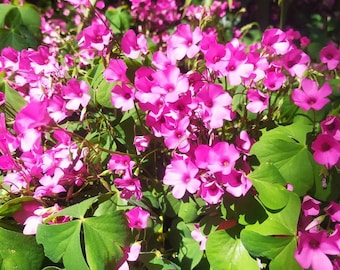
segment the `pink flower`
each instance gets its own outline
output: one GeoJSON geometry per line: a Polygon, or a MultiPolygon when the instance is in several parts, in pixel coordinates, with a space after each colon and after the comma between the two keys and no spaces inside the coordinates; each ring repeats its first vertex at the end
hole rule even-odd
{"type": "Polygon", "coordinates": [[[200,230],[199,224],[194,224],[195,228],[191,233],[192,238],[199,243],[200,243],[200,250],[205,250],[206,248],[206,246],[207,236],[203,235],[201,231],[200,230]]]}
{"type": "Polygon", "coordinates": [[[132,173],[130,173],[135,163],[134,161],[131,161],[130,157],[127,155],[112,154],[108,164],[108,169],[113,171],[117,174],[122,174],[129,175],[132,173]]]}
{"type": "Polygon", "coordinates": [[[152,75],[154,81],[158,83],[151,88],[151,92],[157,94],[163,95],[166,102],[174,102],[178,100],[180,95],[187,92],[189,88],[189,82],[187,76],[182,75],[179,68],[173,66],[169,66],[166,70],[159,70],[152,75]]]}
{"type": "Polygon", "coordinates": [[[254,89],[249,89],[247,93],[247,98],[250,102],[246,105],[247,110],[253,113],[260,113],[264,111],[268,107],[269,97],[267,94],[263,93],[258,90],[254,89]]]}
{"type": "Polygon", "coordinates": [[[272,28],[274,29],[268,29],[263,33],[262,44],[268,51],[269,53],[273,53],[279,55],[283,55],[287,53],[291,45],[287,37],[286,33],[279,29],[272,28]]]}
{"type": "Polygon", "coordinates": [[[322,133],[331,135],[338,141],[340,141],[340,120],[339,116],[327,116],[327,118],[321,122],[321,127],[322,133]]]}
{"type": "Polygon", "coordinates": [[[292,49],[284,55],[283,60],[283,64],[286,69],[287,69],[291,76],[295,76],[296,75],[297,77],[302,78],[304,74],[308,67],[308,63],[310,62],[310,58],[307,54],[302,51],[298,49],[292,49]]]}
{"type": "Polygon", "coordinates": [[[304,196],[301,208],[305,216],[314,216],[318,215],[320,210],[320,206],[321,202],[316,200],[311,197],[307,195],[305,196],[304,196]]]}
{"type": "Polygon", "coordinates": [[[267,89],[271,91],[275,91],[282,87],[286,80],[286,76],[283,73],[271,71],[266,73],[266,77],[263,81],[263,82],[267,89]]]}
{"type": "Polygon", "coordinates": [[[136,148],[137,152],[137,154],[141,154],[140,153],[145,151],[149,145],[149,144],[151,140],[151,136],[147,135],[143,136],[135,136],[134,139],[134,144],[136,148]]]}
{"type": "Polygon", "coordinates": [[[226,175],[221,174],[217,174],[217,176],[225,188],[227,192],[235,197],[245,196],[249,190],[252,186],[252,184],[250,180],[245,176],[243,172],[233,169],[230,174],[226,175]]]}
{"type": "Polygon", "coordinates": [[[108,82],[127,82],[129,81],[126,75],[127,67],[124,61],[120,59],[111,59],[108,66],[103,73],[104,76],[108,82]]]}
{"type": "Polygon", "coordinates": [[[222,195],[223,197],[224,192],[223,188],[215,181],[214,180],[209,182],[204,183],[201,185],[200,196],[206,203],[211,204],[216,204],[220,202],[221,200],[222,195]]]}
{"type": "Polygon", "coordinates": [[[109,43],[112,36],[110,29],[105,25],[103,23],[99,23],[97,20],[93,20],[91,25],[83,29],[83,31],[79,34],[77,38],[78,38],[79,47],[82,49],[90,49],[88,48],[94,49],[100,52],[104,51],[104,49],[109,43]]]}
{"type": "Polygon", "coordinates": [[[121,45],[123,51],[126,56],[132,59],[137,59],[140,54],[141,53],[146,54],[147,52],[147,42],[144,35],[140,33],[136,36],[135,32],[134,31],[130,29],[130,30],[126,31],[122,38],[121,45]]]}
{"type": "Polygon", "coordinates": [[[66,109],[73,111],[79,110],[80,104],[82,107],[86,107],[90,100],[90,95],[88,94],[89,90],[89,87],[85,81],[80,81],[80,82],[76,79],[72,78],[74,79],[72,79],[68,81],[66,86],[62,86],[61,89],[63,96],[64,100],[68,100],[66,104],[66,109]]]}
{"type": "Polygon", "coordinates": [[[117,188],[122,189],[121,193],[120,194],[121,198],[128,200],[135,196],[137,201],[141,200],[143,193],[142,195],[140,180],[127,175],[122,177],[124,178],[117,178],[114,180],[114,184],[117,188]]]}
{"type": "Polygon", "coordinates": [[[111,91],[111,101],[114,107],[119,109],[119,108],[123,111],[127,111],[133,108],[134,108],[134,88],[132,88],[128,87],[126,83],[122,83],[121,87],[119,84],[115,85],[113,89],[111,91]]]}
{"type": "Polygon", "coordinates": [[[198,190],[202,182],[197,178],[198,169],[189,159],[183,160],[185,159],[172,159],[171,164],[166,167],[165,174],[163,180],[164,184],[173,186],[172,194],[175,198],[180,199],[184,196],[185,192],[187,191],[192,194],[198,191],[198,190]]]}
{"type": "Polygon", "coordinates": [[[294,89],[292,94],[292,98],[295,104],[295,105],[299,106],[302,110],[307,111],[310,109],[321,110],[330,100],[327,98],[332,92],[330,85],[326,82],[319,90],[317,82],[311,80],[307,78],[302,80],[301,86],[302,84],[302,89],[294,89]]]}
{"type": "Polygon", "coordinates": [[[66,190],[63,186],[59,184],[59,182],[64,175],[64,173],[61,169],[57,168],[56,169],[54,173],[54,176],[52,177],[48,175],[44,175],[39,181],[42,186],[37,187],[34,193],[34,197],[36,198],[40,198],[46,196],[52,196],[59,193],[64,192],[66,192],[66,190]]]}
{"type": "Polygon", "coordinates": [[[199,27],[196,27],[194,31],[192,32],[189,24],[179,24],[177,28],[174,34],[173,34],[168,42],[168,51],[167,53],[170,58],[174,57],[176,60],[180,60],[187,56],[188,58],[192,58],[198,53],[200,49],[198,45],[202,38],[202,33],[199,27]]]}
{"type": "Polygon", "coordinates": [[[125,256],[125,261],[121,264],[117,270],[128,270],[130,269],[128,263],[128,261],[137,261],[138,258],[141,250],[141,244],[140,242],[136,242],[132,244],[125,252],[127,252],[127,259],[125,256]]]}
{"type": "Polygon", "coordinates": [[[140,207],[136,207],[126,212],[126,215],[128,219],[130,228],[140,229],[144,229],[147,227],[147,223],[150,216],[150,213],[144,210],[140,207]]]}
{"type": "Polygon", "coordinates": [[[230,174],[237,160],[239,159],[240,155],[239,151],[236,148],[233,144],[229,144],[226,142],[218,142],[218,143],[214,145],[208,154],[209,161],[208,166],[207,166],[210,171],[214,173],[216,172],[220,172],[225,175],[226,175],[230,174]]]}
{"type": "Polygon", "coordinates": [[[333,43],[329,43],[328,45],[321,49],[320,54],[320,58],[321,62],[327,64],[327,68],[330,70],[336,69],[340,61],[340,49],[336,48],[335,44],[333,43]]]}
{"type": "Polygon", "coordinates": [[[314,152],[313,156],[316,161],[320,164],[324,165],[328,168],[330,168],[335,165],[338,161],[340,157],[340,142],[334,139],[332,135],[326,134],[320,134],[320,136],[319,134],[314,142],[313,142],[311,147],[314,152]]]}
{"type": "Polygon", "coordinates": [[[340,222],[340,204],[335,202],[330,202],[325,211],[330,217],[333,223],[334,222],[340,222]]]}
{"type": "Polygon", "coordinates": [[[305,269],[312,267],[313,270],[333,270],[332,263],[327,255],[339,255],[339,249],[336,244],[336,243],[327,237],[327,233],[325,231],[315,232],[316,233],[303,232],[300,236],[298,245],[294,255],[299,264],[305,269]]]}
{"type": "Polygon", "coordinates": [[[232,99],[228,92],[224,91],[221,85],[213,84],[205,84],[201,89],[196,96],[198,101],[202,106],[201,117],[206,124],[208,128],[218,128],[223,126],[223,120],[232,120],[232,113],[231,109],[232,99]]]}
{"type": "Polygon", "coordinates": [[[236,137],[236,145],[238,150],[243,152],[244,153],[249,153],[250,150],[252,145],[254,142],[254,140],[250,138],[247,132],[248,131],[242,130],[239,135],[239,136],[236,137]]]}

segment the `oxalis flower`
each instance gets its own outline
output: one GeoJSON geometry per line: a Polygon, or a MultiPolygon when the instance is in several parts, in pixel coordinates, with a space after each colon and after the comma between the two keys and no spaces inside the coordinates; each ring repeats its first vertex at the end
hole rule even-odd
{"type": "Polygon", "coordinates": [[[328,134],[320,134],[312,144],[311,148],[314,152],[313,156],[316,161],[320,164],[324,165],[328,168],[330,168],[335,165],[338,161],[340,157],[340,144],[336,139],[335,141],[334,137],[328,134]]]}
{"type": "Polygon", "coordinates": [[[317,82],[311,80],[307,78],[302,80],[301,86],[302,84],[302,89],[294,89],[292,94],[292,98],[295,104],[295,105],[299,106],[302,110],[307,111],[311,109],[317,110],[321,110],[330,100],[327,98],[332,92],[330,85],[326,82],[319,90],[317,82]]]}
{"type": "Polygon", "coordinates": [[[335,242],[331,241],[331,239],[327,237],[327,233],[324,231],[313,233],[301,233],[300,238],[297,249],[295,252],[295,257],[299,264],[305,269],[309,269],[310,266],[314,270],[333,270],[333,266],[328,256],[326,255],[335,255],[339,254],[339,249],[335,242]]]}

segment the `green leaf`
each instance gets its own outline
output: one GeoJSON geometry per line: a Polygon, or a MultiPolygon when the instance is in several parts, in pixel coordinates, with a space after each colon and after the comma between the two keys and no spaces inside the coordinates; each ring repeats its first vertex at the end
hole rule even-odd
{"type": "Polygon", "coordinates": [[[6,16],[11,9],[15,8],[15,6],[10,4],[0,4],[0,26],[1,28],[4,27],[5,23],[5,20],[6,16]]]}
{"type": "Polygon", "coordinates": [[[273,259],[280,254],[285,247],[292,241],[293,237],[284,237],[270,236],[262,235],[258,233],[246,229],[241,232],[240,237],[242,242],[249,253],[255,257],[266,257],[270,259],[273,259]]]}
{"type": "Polygon", "coordinates": [[[280,253],[270,262],[269,269],[272,270],[281,270],[283,265],[284,265],[285,269],[294,270],[302,270],[302,267],[298,264],[296,260],[295,261],[294,253],[297,247],[296,239],[292,239],[280,253]]]}
{"type": "Polygon", "coordinates": [[[33,236],[27,236],[20,233],[4,229],[0,227],[0,269],[6,270],[9,269],[17,269],[24,270],[41,269],[42,264],[44,257],[43,251],[42,247],[37,244],[33,236]]]}
{"type": "Polygon", "coordinates": [[[10,9],[6,15],[4,22],[7,27],[12,28],[18,28],[23,22],[21,16],[21,15],[18,8],[17,7],[13,7],[15,8],[10,9]]]}
{"type": "Polygon", "coordinates": [[[127,222],[124,213],[116,211],[113,215],[106,215],[85,219],[83,224],[84,228],[85,248],[87,261],[91,269],[115,269],[124,256],[122,248],[128,246],[128,240],[129,232],[127,222]]]}
{"type": "Polygon", "coordinates": [[[140,261],[145,265],[146,269],[159,270],[181,270],[182,268],[177,265],[169,260],[161,256],[160,252],[156,251],[156,252],[145,253],[141,253],[138,259],[140,261]]]}
{"type": "Polygon", "coordinates": [[[268,216],[265,221],[254,223],[256,224],[247,225],[247,229],[258,233],[264,235],[284,235],[295,236],[297,229],[297,224],[300,212],[300,205],[301,207],[300,199],[295,193],[291,192],[287,193],[288,199],[287,205],[283,209],[278,212],[272,212],[267,210],[266,212],[268,216]]]}
{"type": "Polygon", "coordinates": [[[208,237],[206,248],[206,254],[212,270],[245,270],[243,269],[252,270],[259,269],[257,262],[250,256],[248,252],[243,245],[240,239],[235,239],[230,236],[225,230],[218,230],[211,233],[208,237]]]}
{"type": "Polygon", "coordinates": [[[29,45],[27,41],[21,34],[22,33],[18,33],[13,30],[9,29],[0,29],[0,50],[6,47],[12,47],[17,50],[21,50],[25,48],[29,47],[29,45]]]}
{"type": "Polygon", "coordinates": [[[52,261],[56,263],[62,259],[64,264],[66,268],[73,269],[89,269],[82,252],[81,240],[80,236],[81,232],[82,220],[76,220],[65,223],[54,225],[49,225],[39,224],[36,236],[37,243],[42,244],[44,248],[45,255],[52,261]]]}
{"type": "Polygon", "coordinates": [[[60,211],[56,214],[51,216],[51,218],[53,218],[59,216],[70,216],[76,218],[80,218],[80,219],[84,218],[86,213],[91,206],[98,200],[98,197],[93,197],[80,202],[82,203],[75,204],[64,209],[60,211]]]}
{"type": "Polygon", "coordinates": [[[111,101],[111,92],[112,88],[118,83],[111,83],[107,81],[103,75],[103,73],[105,69],[104,65],[101,63],[99,64],[93,68],[89,74],[90,77],[93,73],[93,77],[92,80],[89,76],[88,81],[91,87],[91,96],[95,95],[94,96],[94,99],[102,106],[108,108],[114,108],[111,101]]]}
{"type": "Polygon", "coordinates": [[[24,5],[19,7],[18,8],[19,12],[20,12],[23,24],[24,24],[32,35],[35,35],[36,33],[40,33],[40,31],[41,21],[39,12],[35,9],[33,5],[27,4],[24,5]]]}
{"type": "Polygon", "coordinates": [[[261,164],[261,165],[248,175],[248,177],[252,182],[257,191],[258,191],[260,200],[262,201],[265,206],[271,209],[281,209],[287,204],[288,198],[287,194],[289,191],[284,187],[285,181],[278,170],[275,166],[271,164],[266,162],[261,164]]]}
{"type": "Polygon", "coordinates": [[[178,258],[181,263],[182,269],[193,269],[200,261],[203,255],[203,251],[200,250],[200,246],[198,242],[197,242],[192,238],[191,233],[194,229],[194,228],[193,224],[186,224],[182,221],[181,221],[177,224],[176,228],[176,232],[179,233],[180,237],[178,254],[178,258]]]}
{"type": "Polygon", "coordinates": [[[110,26],[114,33],[123,33],[129,29],[131,25],[133,20],[132,17],[129,12],[124,5],[119,7],[115,8],[110,8],[106,10],[105,15],[109,22],[110,22],[110,26]]]}
{"type": "Polygon", "coordinates": [[[178,213],[178,217],[180,217],[185,223],[189,223],[194,221],[198,216],[198,210],[199,208],[192,198],[191,199],[190,197],[188,202],[181,201],[181,202],[178,213]]]}
{"type": "Polygon", "coordinates": [[[100,204],[105,202],[113,196],[110,194],[105,194],[101,196],[90,198],[82,202],[64,209],[51,217],[62,216],[68,216],[79,219],[60,224],[48,225],[43,224],[39,225],[36,237],[38,243],[43,244],[46,256],[54,262],[58,262],[62,259],[66,269],[114,269],[123,257],[123,248],[127,247],[130,233],[125,216],[122,211],[114,211],[112,214],[108,213],[100,216],[90,217],[85,217],[92,208],[95,213],[96,204],[100,204]]]}
{"type": "Polygon", "coordinates": [[[296,249],[297,242],[295,236],[272,236],[262,235],[252,231],[246,229],[241,232],[241,240],[244,245],[250,254],[256,257],[265,257],[271,260],[269,267],[270,270],[281,270],[283,265],[285,266],[285,269],[300,270],[301,268],[296,261],[294,257],[294,253],[296,249]]]}
{"type": "Polygon", "coordinates": [[[263,134],[259,141],[254,144],[251,150],[251,154],[255,154],[261,163],[271,163],[276,166],[286,182],[292,184],[296,193],[301,196],[306,194],[307,192],[320,177],[320,168],[314,160],[312,155],[305,144],[306,140],[306,136],[313,128],[309,125],[298,123],[294,123],[293,125],[278,127],[263,134]]]}
{"type": "MultiPolygon", "coordinates": [[[[5,84],[5,100],[6,98],[5,108],[6,118],[14,118],[17,113],[26,105],[26,101],[24,99],[17,91],[12,88],[6,83],[5,84]]],[[[0,31],[1,33],[1,28],[0,31]]]]}

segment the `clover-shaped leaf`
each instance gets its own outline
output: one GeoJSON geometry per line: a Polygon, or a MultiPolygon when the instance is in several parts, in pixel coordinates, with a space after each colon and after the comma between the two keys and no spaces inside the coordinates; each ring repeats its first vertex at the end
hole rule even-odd
{"type": "Polygon", "coordinates": [[[125,216],[122,212],[117,210],[100,216],[93,216],[87,217],[84,215],[94,208],[94,204],[101,201],[95,197],[69,207],[59,212],[57,216],[64,215],[70,216],[75,219],[66,223],[49,225],[45,224],[39,225],[36,237],[38,243],[44,246],[45,253],[54,263],[63,260],[64,266],[68,269],[115,269],[124,256],[123,249],[128,246],[129,232],[125,216]]]}

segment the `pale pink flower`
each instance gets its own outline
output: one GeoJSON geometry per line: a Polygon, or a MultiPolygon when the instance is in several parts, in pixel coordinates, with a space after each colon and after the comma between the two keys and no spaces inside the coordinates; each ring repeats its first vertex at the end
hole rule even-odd
{"type": "Polygon", "coordinates": [[[207,236],[203,235],[200,229],[200,228],[199,224],[194,224],[195,228],[191,233],[192,238],[200,244],[200,250],[202,250],[202,251],[206,249],[206,246],[207,236]]]}
{"type": "Polygon", "coordinates": [[[240,156],[239,152],[233,144],[230,144],[226,142],[217,142],[212,148],[209,152],[208,154],[208,158],[209,162],[207,166],[210,171],[214,173],[217,172],[221,172],[222,174],[226,175],[230,174],[232,170],[240,156]]]}
{"type": "Polygon", "coordinates": [[[119,59],[111,59],[108,66],[103,73],[104,76],[108,82],[127,82],[129,81],[126,75],[127,70],[127,66],[123,60],[119,59]]]}
{"type": "Polygon", "coordinates": [[[175,198],[180,199],[184,196],[185,192],[187,191],[192,194],[198,191],[199,187],[200,189],[201,181],[197,178],[198,168],[188,159],[185,160],[181,159],[172,159],[171,164],[166,167],[165,174],[163,180],[164,184],[173,186],[172,194],[175,198]]]}
{"type": "Polygon", "coordinates": [[[309,61],[310,63],[310,58],[307,54],[302,51],[298,49],[292,49],[284,55],[283,60],[283,66],[287,69],[291,76],[295,76],[295,75],[300,78],[301,78],[305,75],[304,74],[308,67],[309,61]]]}
{"type": "Polygon", "coordinates": [[[286,80],[286,76],[282,73],[280,72],[270,71],[266,73],[266,76],[264,80],[263,81],[264,87],[265,85],[267,89],[271,91],[275,91],[281,88],[283,84],[284,84],[286,80]]]}
{"type": "Polygon", "coordinates": [[[235,197],[245,196],[249,190],[252,186],[252,184],[250,180],[245,176],[243,172],[233,169],[230,174],[226,175],[221,174],[217,174],[217,176],[225,188],[227,192],[235,197]]]}
{"type": "Polygon", "coordinates": [[[197,94],[196,97],[199,104],[202,105],[200,113],[204,123],[206,124],[208,128],[218,128],[223,126],[223,120],[232,120],[232,113],[231,109],[232,99],[229,93],[224,91],[221,85],[213,84],[205,84],[197,94]]]}
{"type": "Polygon", "coordinates": [[[87,106],[90,100],[90,95],[88,94],[89,90],[89,87],[85,81],[80,81],[80,82],[76,79],[73,78],[67,82],[67,85],[61,87],[62,95],[65,100],[67,100],[65,108],[72,111],[74,111],[78,110],[80,106],[85,107],[87,106]]]}
{"type": "Polygon", "coordinates": [[[122,83],[122,85],[117,84],[114,87],[111,91],[111,101],[114,107],[122,110],[123,111],[127,111],[134,108],[134,88],[129,87],[126,83],[122,83]]]}
{"type": "Polygon", "coordinates": [[[56,168],[53,177],[52,177],[48,175],[44,175],[39,181],[42,186],[37,187],[34,193],[34,197],[36,198],[40,198],[46,196],[52,196],[59,193],[64,192],[66,192],[66,190],[63,186],[59,184],[59,182],[64,175],[64,173],[60,168],[56,168]]]}
{"type": "Polygon", "coordinates": [[[193,32],[189,24],[179,24],[175,32],[171,37],[168,42],[168,49],[167,54],[170,58],[173,57],[177,60],[182,60],[186,55],[188,58],[192,58],[198,53],[200,49],[198,45],[202,38],[202,33],[199,27],[196,27],[193,32]]]}
{"type": "Polygon", "coordinates": [[[247,92],[247,98],[249,101],[249,102],[246,107],[248,111],[252,112],[253,113],[260,113],[264,111],[268,107],[269,97],[266,93],[262,93],[261,91],[254,89],[249,89],[247,92]]]}

